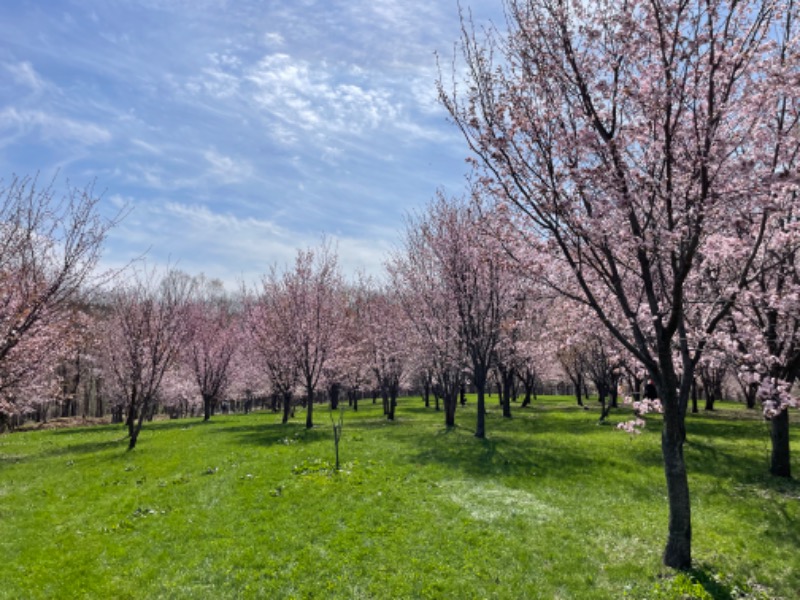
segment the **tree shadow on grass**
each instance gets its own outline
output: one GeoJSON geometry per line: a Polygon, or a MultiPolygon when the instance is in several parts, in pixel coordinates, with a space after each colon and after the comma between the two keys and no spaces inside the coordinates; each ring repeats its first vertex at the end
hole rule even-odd
{"type": "MultiPolygon", "coordinates": [[[[671,580],[669,597],[682,598],[695,597],[698,585],[712,600],[734,600],[745,597],[765,598],[763,590],[759,591],[753,590],[748,582],[734,574],[726,573],[720,570],[718,566],[706,563],[701,563],[686,571],[672,574],[667,577],[671,580]],[[755,591],[757,595],[750,595],[755,591]]],[[[663,597],[663,593],[659,597],[663,597]]]]}
{"type": "Polygon", "coordinates": [[[497,432],[484,439],[475,438],[470,428],[458,427],[448,429],[440,428],[430,439],[430,444],[420,445],[419,435],[402,432],[393,435],[393,441],[407,447],[405,455],[409,463],[424,465],[439,465],[471,477],[480,478],[546,476],[551,475],[556,477],[583,476],[590,472],[595,458],[589,448],[577,448],[567,442],[555,443],[550,440],[545,445],[533,435],[530,440],[522,441],[516,436],[497,432]]]}
{"type": "Polygon", "coordinates": [[[119,438],[111,440],[86,442],[54,446],[23,456],[16,456],[6,457],[0,454],[0,464],[6,462],[10,464],[35,461],[43,458],[58,457],[67,457],[73,455],[83,455],[99,453],[112,449],[119,448],[127,448],[127,438],[119,438]]]}
{"type": "Polygon", "coordinates": [[[768,425],[765,421],[745,420],[731,420],[723,418],[710,418],[706,416],[699,418],[687,416],[686,426],[687,430],[687,440],[698,436],[709,438],[723,438],[745,440],[754,440],[769,439],[769,430],[768,425]]]}

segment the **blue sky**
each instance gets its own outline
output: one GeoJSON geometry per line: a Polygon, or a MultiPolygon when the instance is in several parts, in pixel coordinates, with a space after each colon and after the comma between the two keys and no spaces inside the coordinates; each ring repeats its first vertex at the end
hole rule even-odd
{"type": "MultiPolygon", "coordinates": [[[[436,99],[436,50],[449,66],[460,30],[456,0],[3,0],[0,13],[0,177],[39,173],[47,179],[56,171],[79,187],[96,179],[96,188],[104,191],[104,211],[126,203],[133,210],[108,240],[104,261],[114,267],[146,252],[150,263],[171,263],[190,273],[219,277],[233,286],[240,278],[252,283],[273,264],[292,260],[296,248],[317,244],[323,233],[337,242],[342,268],[349,274],[360,268],[375,274],[403,228],[403,214],[426,203],[439,187],[454,195],[464,192],[467,148],[436,99]]],[[[502,21],[500,0],[466,1],[477,22],[502,21]]]]}

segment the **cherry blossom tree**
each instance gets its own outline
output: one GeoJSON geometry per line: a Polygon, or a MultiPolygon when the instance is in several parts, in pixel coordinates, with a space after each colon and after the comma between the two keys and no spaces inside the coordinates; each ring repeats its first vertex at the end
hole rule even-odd
{"type": "Polygon", "coordinates": [[[182,418],[198,414],[204,410],[204,398],[199,392],[194,373],[183,361],[179,361],[166,371],[159,387],[158,396],[159,403],[165,410],[171,419],[182,418]]]}
{"type": "MultiPolygon", "coordinates": [[[[563,291],[589,307],[620,344],[642,364],[654,380],[664,407],[662,449],[669,504],[668,538],[663,557],[665,565],[683,569],[691,567],[691,516],[688,481],[683,453],[687,401],[695,369],[710,336],[730,311],[758,266],[756,260],[777,199],[790,195],[796,173],[778,177],[763,150],[777,137],[796,135],[796,127],[776,133],[771,109],[788,96],[794,106],[798,96],[796,54],[793,47],[781,64],[769,31],[777,18],[796,7],[785,1],[670,0],[590,3],[564,0],[509,0],[506,4],[508,32],[489,30],[482,39],[466,22],[462,47],[468,80],[464,95],[458,86],[440,88],[442,100],[473,151],[474,164],[488,193],[512,213],[520,234],[536,249],[564,263],[580,292],[563,291]],[[714,252],[723,252],[728,269],[714,271],[704,266],[717,262],[714,252]],[[696,309],[696,318],[687,319],[686,306],[696,309]],[[713,286],[705,284],[709,277],[719,278],[713,286]]],[[[785,37],[796,45],[796,34],[785,37]]]]}
{"type": "MultiPolygon", "coordinates": [[[[511,276],[500,246],[493,237],[484,233],[482,222],[490,220],[492,215],[485,214],[477,203],[468,204],[440,193],[421,215],[410,218],[407,226],[408,250],[427,253],[427,266],[432,271],[426,275],[438,281],[442,292],[453,305],[457,321],[453,324],[460,345],[465,353],[469,366],[469,377],[477,392],[477,412],[476,437],[485,438],[485,395],[488,376],[495,363],[503,318],[513,310],[515,299],[514,280],[511,276]]],[[[506,417],[511,415],[506,408],[506,417]]]]}
{"type": "Polygon", "coordinates": [[[195,279],[193,287],[193,295],[185,311],[187,337],[184,349],[185,360],[190,368],[203,401],[204,421],[208,421],[213,413],[217,404],[225,395],[233,377],[233,371],[236,364],[234,357],[240,345],[241,324],[236,313],[233,300],[226,295],[221,283],[217,281],[210,281],[201,276],[195,279]]]}
{"type": "Polygon", "coordinates": [[[410,345],[412,354],[418,363],[427,365],[432,374],[434,383],[434,394],[443,401],[446,427],[455,427],[455,414],[466,367],[466,357],[459,332],[460,324],[459,314],[450,292],[440,277],[438,259],[427,241],[423,232],[411,220],[407,224],[403,250],[395,253],[387,265],[392,287],[412,327],[410,345]]]}
{"type": "Polygon", "coordinates": [[[246,304],[246,329],[249,349],[258,358],[258,362],[265,367],[272,392],[279,397],[283,407],[282,423],[286,424],[293,413],[293,401],[296,388],[299,382],[299,371],[293,356],[286,347],[293,335],[291,318],[293,310],[290,297],[282,291],[279,281],[270,281],[264,280],[259,295],[247,295],[246,304]]]}
{"type": "Polygon", "coordinates": [[[116,393],[123,400],[129,437],[129,451],[135,448],[144,419],[154,409],[165,374],[178,363],[179,355],[186,338],[186,311],[194,283],[188,275],[172,270],[160,277],[155,271],[136,272],[126,281],[118,283],[107,297],[108,316],[102,336],[105,343],[104,354],[107,364],[107,375],[116,393]]]}
{"type": "MultiPolygon", "coordinates": [[[[800,214],[798,210],[798,185],[792,185],[786,194],[773,194],[763,212],[768,225],[762,250],[757,259],[760,266],[737,307],[729,328],[734,344],[729,348],[739,366],[738,376],[747,398],[754,392],[761,399],[765,416],[770,422],[770,434],[772,445],[770,472],[775,476],[790,477],[789,409],[799,407],[800,401],[790,391],[800,375],[800,214]]],[[[762,143],[760,162],[778,181],[791,181],[798,171],[800,156],[800,101],[798,97],[798,61],[798,8],[793,0],[777,4],[780,25],[770,34],[775,46],[775,91],[766,99],[765,108],[771,111],[772,120],[762,143]]]]}
{"type": "Polygon", "coordinates": [[[796,214],[783,219],[777,235],[769,240],[762,258],[778,266],[761,272],[747,291],[729,323],[730,351],[737,368],[737,376],[745,392],[754,391],[757,398],[761,400],[765,417],[770,420],[770,434],[772,445],[770,473],[783,477],[790,477],[789,409],[798,407],[800,403],[792,393],[792,387],[800,375],[800,246],[800,222],[796,214]]]}
{"type": "Polygon", "coordinates": [[[304,388],[306,403],[306,428],[313,428],[313,408],[315,391],[329,359],[333,353],[344,316],[343,281],[339,270],[335,250],[324,240],[320,247],[298,251],[293,267],[281,272],[275,267],[263,278],[260,293],[250,319],[250,327],[270,371],[271,379],[286,401],[297,378],[304,388]],[[283,355],[267,359],[266,352],[283,355]]]}
{"type": "Polygon", "coordinates": [[[411,326],[399,300],[392,294],[392,290],[368,284],[362,286],[360,309],[360,318],[362,337],[360,343],[363,350],[365,363],[371,371],[384,403],[384,413],[388,420],[394,420],[398,395],[403,377],[409,372],[409,332],[411,326]]]}
{"type": "Polygon", "coordinates": [[[31,389],[35,382],[43,383],[48,379],[42,372],[57,360],[53,352],[62,349],[73,309],[80,296],[107,280],[107,274],[99,273],[96,269],[107,234],[121,216],[104,219],[99,212],[100,198],[90,186],[80,189],[67,186],[63,193],[56,191],[56,181],[42,187],[35,177],[13,177],[9,182],[0,182],[0,399],[0,414],[5,417],[17,413],[24,403],[23,397],[39,396],[31,389]]]}

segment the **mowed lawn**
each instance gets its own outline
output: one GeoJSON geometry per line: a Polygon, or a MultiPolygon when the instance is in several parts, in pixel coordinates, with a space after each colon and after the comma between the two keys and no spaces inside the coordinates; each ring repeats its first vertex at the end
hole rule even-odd
{"type": "MultiPolygon", "coordinates": [[[[660,417],[649,417],[648,429],[636,438],[597,422],[597,403],[584,412],[568,397],[542,397],[529,409],[514,408],[514,419],[502,419],[495,397],[490,399],[486,441],[474,438],[475,401],[457,412],[457,428],[446,430],[443,414],[424,408],[419,398],[401,398],[395,422],[385,422],[379,405],[363,401],[358,412],[345,411],[341,447],[342,472],[334,473],[333,427],[327,407],[315,407],[316,428],[305,430],[303,413],[286,426],[272,413],[215,416],[208,424],[195,419],[147,423],[135,450],[129,453],[121,426],[23,432],[0,436],[0,598],[707,598],[800,598],[800,484],[768,476],[769,438],[765,421],[738,405],[720,403],[717,412],[688,416],[687,458],[693,510],[695,572],[678,577],[659,563],[667,531],[666,493],[660,457],[660,417]]],[[[800,476],[800,421],[793,417],[793,473],[800,476]]],[[[612,424],[630,417],[629,409],[612,412],[612,424]]]]}

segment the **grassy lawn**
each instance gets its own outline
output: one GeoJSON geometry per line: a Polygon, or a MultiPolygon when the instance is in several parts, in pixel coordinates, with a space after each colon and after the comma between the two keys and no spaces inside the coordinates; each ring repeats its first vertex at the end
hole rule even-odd
{"type": "MultiPolygon", "coordinates": [[[[474,401],[457,413],[458,428],[445,430],[443,414],[424,408],[418,397],[401,399],[394,424],[384,421],[379,405],[362,404],[358,413],[346,412],[341,447],[343,471],[333,475],[333,432],[327,409],[315,409],[318,428],[306,430],[302,416],[286,426],[272,413],[215,417],[206,425],[198,420],[164,421],[146,425],[135,451],[127,452],[123,429],[117,426],[17,433],[0,437],[0,598],[709,598],[800,598],[800,484],[768,477],[769,430],[756,413],[722,402],[714,414],[689,415],[687,453],[693,509],[695,573],[676,577],[659,563],[667,529],[666,491],[660,460],[659,417],[649,417],[649,427],[637,438],[596,423],[598,409],[580,411],[569,398],[548,397],[506,420],[491,399],[486,441],[474,439],[474,401]]],[[[793,414],[793,472],[800,475],[800,420],[793,414]]],[[[623,409],[612,414],[612,424],[631,416],[623,409]]]]}

